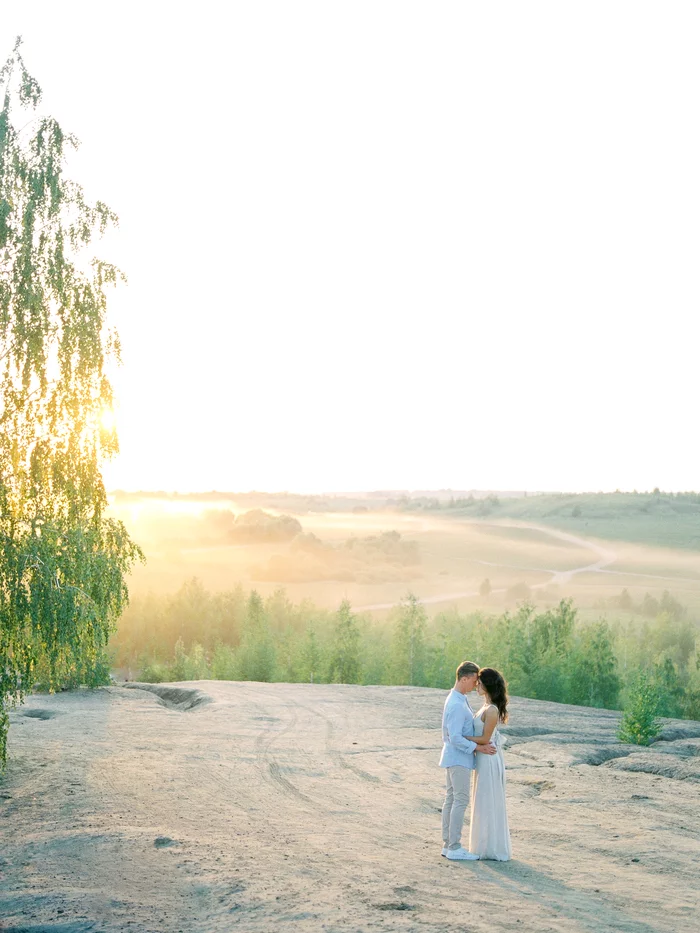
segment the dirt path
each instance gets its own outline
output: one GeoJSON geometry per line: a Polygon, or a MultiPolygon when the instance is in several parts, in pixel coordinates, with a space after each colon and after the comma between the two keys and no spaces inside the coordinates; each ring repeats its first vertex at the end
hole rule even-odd
{"type": "Polygon", "coordinates": [[[51,933],[216,933],[230,930],[359,933],[374,931],[569,933],[694,933],[700,904],[698,829],[700,818],[700,723],[679,723],[650,751],[616,745],[617,713],[514,699],[507,754],[509,807],[515,857],[511,863],[449,863],[440,857],[439,813],[443,774],[436,766],[443,692],[429,689],[204,682],[167,688],[162,697],[141,689],[114,688],[35,697],[12,715],[9,770],[0,784],[0,930],[51,933]]]}
{"type": "MultiPolygon", "coordinates": [[[[612,551],[596,543],[569,533],[538,525],[520,522],[479,522],[478,524],[493,527],[506,527],[533,530],[593,552],[599,558],[593,562],[580,567],[564,571],[535,567],[527,567],[477,560],[469,560],[470,563],[475,563],[488,567],[515,569],[546,574],[549,577],[545,581],[531,585],[530,589],[540,589],[552,584],[568,584],[574,576],[582,573],[601,572],[617,559],[617,555],[612,551]]],[[[427,596],[420,599],[422,604],[435,604],[479,596],[479,590],[472,590],[427,596]]],[[[395,601],[354,607],[358,611],[383,610],[393,608],[395,601]]],[[[506,593],[506,587],[492,589],[493,594],[506,593]]]]}
{"type": "MultiPolygon", "coordinates": [[[[598,559],[579,567],[563,571],[550,568],[531,567],[463,558],[466,562],[487,567],[513,569],[543,574],[547,576],[545,580],[530,585],[531,590],[543,589],[552,584],[563,585],[570,583],[575,576],[587,573],[595,573],[654,580],[667,581],[674,584],[685,583],[700,585],[700,579],[640,573],[625,570],[618,571],[608,568],[619,558],[615,552],[595,542],[570,533],[535,524],[519,522],[479,522],[479,524],[495,527],[507,527],[532,530],[591,551],[598,559]]],[[[422,597],[420,601],[426,605],[444,603],[466,598],[472,598],[480,595],[478,590],[473,589],[468,591],[452,592],[422,597]]],[[[386,602],[353,607],[357,611],[387,610],[394,607],[397,602],[386,602]]],[[[492,589],[493,594],[501,594],[507,592],[506,587],[492,589]]]]}

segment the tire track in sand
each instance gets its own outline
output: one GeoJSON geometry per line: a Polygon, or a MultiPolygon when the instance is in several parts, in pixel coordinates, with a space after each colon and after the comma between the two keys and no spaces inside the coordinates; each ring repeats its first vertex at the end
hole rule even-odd
{"type": "Polygon", "coordinates": [[[376,784],[381,783],[381,779],[361,769],[348,761],[339,749],[333,747],[332,742],[335,732],[335,728],[331,719],[324,714],[310,707],[301,707],[325,722],[325,746],[327,755],[336,766],[342,769],[348,770],[364,781],[376,784]]]}
{"type": "Polygon", "coordinates": [[[278,761],[271,758],[270,750],[278,740],[295,728],[298,720],[298,713],[297,704],[291,703],[286,708],[291,710],[291,716],[288,722],[284,723],[281,729],[273,730],[274,723],[272,722],[257,735],[255,745],[256,755],[263,778],[286,797],[292,797],[316,810],[322,809],[321,804],[301,791],[285,776],[278,761]]]}

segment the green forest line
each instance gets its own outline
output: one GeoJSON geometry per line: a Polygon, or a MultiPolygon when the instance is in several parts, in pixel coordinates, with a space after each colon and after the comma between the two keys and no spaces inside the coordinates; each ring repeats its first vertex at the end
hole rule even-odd
{"type": "Polygon", "coordinates": [[[636,607],[625,590],[615,600],[621,618],[582,621],[570,599],[542,612],[525,603],[516,611],[495,615],[447,610],[429,617],[416,597],[409,593],[385,622],[355,613],[346,600],[333,612],[307,602],[293,604],[281,590],[266,598],[240,588],[223,592],[209,592],[194,578],[170,596],[150,596],[135,600],[123,616],[107,654],[88,670],[73,656],[64,653],[52,666],[44,658],[36,672],[39,684],[50,689],[109,682],[109,670],[115,668],[128,679],[155,682],[211,679],[289,682],[411,685],[449,689],[457,666],[465,658],[502,670],[513,695],[585,706],[622,709],[638,701],[639,690],[651,691],[654,715],[700,720],[700,663],[697,650],[698,627],[681,604],[666,592],[660,600],[648,597],[636,607]],[[630,612],[644,613],[647,618],[630,617],[630,612]]]}

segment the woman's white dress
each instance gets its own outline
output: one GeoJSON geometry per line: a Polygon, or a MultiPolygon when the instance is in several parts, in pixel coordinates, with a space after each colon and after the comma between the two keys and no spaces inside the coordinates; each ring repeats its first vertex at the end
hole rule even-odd
{"type": "MultiPolygon", "coordinates": [[[[469,851],[483,859],[506,861],[511,858],[512,853],[508,823],[505,792],[506,778],[501,736],[497,726],[491,740],[498,750],[495,755],[476,754],[476,765],[472,781],[471,806],[471,817],[469,839],[469,851]]],[[[474,734],[478,736],[483,734],[484,726],[483,715],[488,707],[483,707],[474,717],[474,734]]]]}

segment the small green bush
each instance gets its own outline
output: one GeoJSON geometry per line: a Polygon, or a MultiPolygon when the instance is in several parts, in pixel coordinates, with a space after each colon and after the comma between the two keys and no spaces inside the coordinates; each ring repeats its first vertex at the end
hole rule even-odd
{"type": "Polygon", "coordinates": [[[659,689],[643,671],[637,676],[630,690],[628,699],[618,733],[620,740],[626,744],[647,745],[659,734],[661,727],[657,717],[661,701],[659,689]]]}
{"type": "Polygon", "coordinates": [[[139,680],[146,683],[162,683],[170,680],[170,668],[166,665],[156,661],[152,661],[144,664],[141,669],[139,680]]]}

